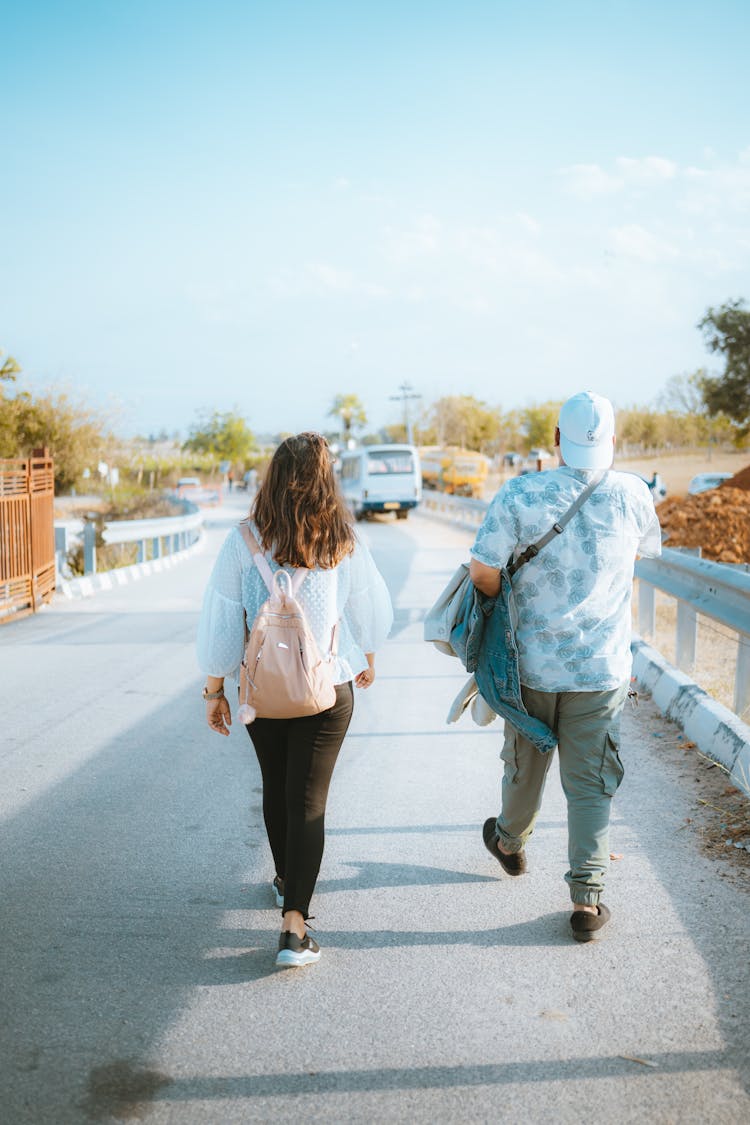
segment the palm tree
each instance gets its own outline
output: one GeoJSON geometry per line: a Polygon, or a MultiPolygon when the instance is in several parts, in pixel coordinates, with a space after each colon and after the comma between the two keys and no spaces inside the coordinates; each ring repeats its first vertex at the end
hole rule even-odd
{"type": "Polygon", "coordinates": [[[352,435],[352,429],[361,429],[367,423],[367,417],[363,406],[358,396],[353,394],[339,394],[335,398],[327,415],[340,418],[342,425],[342,442],[347,445],[352,435]]]}

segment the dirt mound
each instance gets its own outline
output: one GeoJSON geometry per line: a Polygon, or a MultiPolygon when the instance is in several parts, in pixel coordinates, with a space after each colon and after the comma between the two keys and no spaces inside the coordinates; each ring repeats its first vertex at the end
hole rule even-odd
{"type": "MultiPolygon", "coordinates": [[[[733,482],[728,481],[722,487],[684,498],[668,499],[658,505],[657,511],[663,531],[669,535],[665,542],[665,547],[700,547],[704,558],[730,563],[750,562],[750,480],[746,488],[727,487],[733,482]]],[[[750,467],[737,476],[750,475],[750,467]]]]}
{"type": "Polygon", "coordinates": [[[732,477],[722,483],[719,487],[726,488],[735,488],[750,491],[750,464],[747,467],[737,473],[732,477]]]}

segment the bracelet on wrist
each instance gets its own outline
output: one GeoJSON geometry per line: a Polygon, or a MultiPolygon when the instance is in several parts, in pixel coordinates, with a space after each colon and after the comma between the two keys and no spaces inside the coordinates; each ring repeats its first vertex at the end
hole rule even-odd
{"type": "Polygon", "coordinates": [[[205,701],[213,701],[224,697],[224,691],[223,686],[211,693],[205,685],[202,691],[202,696],[205,701]]]}

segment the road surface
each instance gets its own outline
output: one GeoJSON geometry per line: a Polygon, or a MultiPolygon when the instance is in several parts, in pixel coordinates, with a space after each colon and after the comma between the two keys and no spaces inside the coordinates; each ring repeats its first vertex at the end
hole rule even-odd
{"type": "Polygon", "coordinates": [[[530,874],[511,881],[482,847],[481,824],[498,809],[500,726],[445,725],[447,708],[465,678],[457,663],[422,643],[420,618],[466,553],[471,535],[424,517],[362,525],[395,599],[396,622],[371,691],[357,694],[355,720],[335,773],[329,806],[327,848],[313,910],[323,957],[317,966],[281,972],[273,966],[279,923],[269,886],[273,872],[262,826],[259,773],[243,727],[222,740],[205,728],[193,642],[202,589],[227,527],[209,529],[204,552],[164,573],[84,601],[64,602],[0,630],[2,700],[2,1011],[0,1015],[0,1115],[5,1125],[46,1125],[121,1120],[203,1125],[248,1122],[571,1122],[596,1115],[618,1124],[750,1121],[749,898],[681,831],[690,805],[678,775],[653,755],[654,742],[675,732],[647,703],[626,716],[624,750],[627,775],[614,809],[612,849],[624,857],[613,864],[606,899],[614,918],[599,942],[578,946],[569,936],[564,805],[555,770],[529,851],[530,874]]]}

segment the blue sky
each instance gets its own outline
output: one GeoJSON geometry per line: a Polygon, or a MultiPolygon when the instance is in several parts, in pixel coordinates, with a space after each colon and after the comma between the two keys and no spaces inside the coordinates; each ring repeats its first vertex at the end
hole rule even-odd
{"type": "Polygon", "coordinates": [[[0,347],[23,363],[27,387],[65,382],[97,405],[116,408],[120,432],[186,431],[200,411],[239,409],[257,432],[330,427],[327,412],[336,393],[358,393],[373,427],[398,419],[397,388],[406,379],[427,405],[442,395],[467,393],[505,409],[593,388],[621,405],[650,402],[671,375],[714,365],[695,326],[707,307],[750,294],[750,87],[747,60],[750,7],[742,0],[705,3],[588,2],[339,2],[81,3],[1,2],[3,173],[0,180],[0,347]]]}

